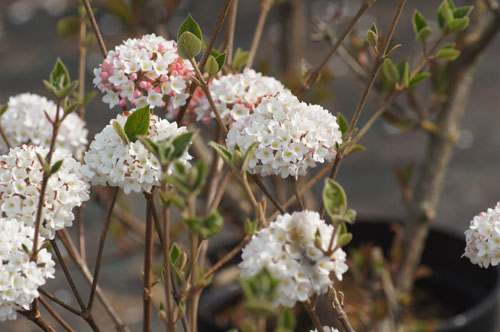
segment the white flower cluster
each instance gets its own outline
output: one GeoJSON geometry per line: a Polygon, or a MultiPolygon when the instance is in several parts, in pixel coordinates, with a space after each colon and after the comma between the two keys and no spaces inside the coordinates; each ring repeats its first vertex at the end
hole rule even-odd
{"type": "MultiPolygon", "coordinates": [[[[28,93],[24,93],[19,95],[9,98],[7,111],[0,118],[0,122],[6,136],[12,146],[18,146],[22,144],[30,144],[48,147],[52,137],[53,129],[46,116],[45,112],[53,119],[56,114],[56,104],[44,97],[34,94],[28,93]]],[[[85,126],[85,122],[75,113],[71,113],[65,118],[60,127],[56,145],[58,149],[62,148],[71,152],[75,158],[80,159],[87,145],[87,130],[85,126]]],[[[0,138],[0,154],[6,153],[9,149],[4,140],[0,138]]],[[[62,108],[60,114],[61,118],[63,114],[62,108]]]]}
{"type": "MultiPolygon", "coordinates": [[[[34,227],[35,223],[40,194],[43,175],[43,168],[38,159],[36,154],[45,157],[48,152],[47,148],[24,145],[11,149],[9,153],[0,157],[0,205],[2,216],[10,219],[14,218],[25,225],[34,227]]],[[[72,157],[67,151],[55,149],[52,158],[52,164],[63,159],[62,167],[49,178],[44,198],[40,232],[43,237],[53,239],[55,231],[71,225],[74,218],[72,211],[74,207],[80,206],[82,202],[88,200],[90,186],[84,179],[81,164],[72,157]]]]}
{"type": "MultiPolygon", "coordinates": [[[[339,330],[333,327],[324,326],[323,328],[324,332],[339,332],[339,330]]],[[[310,332],[318,332],[316,328],[315,330],[311,330],[310,332]]]]}
{"type": "Polygon", "coordinates": [[[244,116],[234,123],[227,136],[226,143],[227,147],[232,150],[238,145],[245,151],[254,141],[258,143],[252,154],[249,162],[248,171],[253,174],[259,174],[266,176],[273,174],[283,177],[305,175],[308,168],[315,167],[317,162],[332,161],[336,155],[336,143],[342,143],[342,137],[336,118],[320,106],[302,103],[294,96],[290,94],[280,94],[276,97],[264,98],[251,115],[244,116]]]}
{"type": "Polygon", "coordinates": [[[174,108],[184,105],[189,94],[187,90],[194,71],[189,61],[181,59],[177,53],[177,46],[175,41],[167,41],[163,37],[150,34],[138,39],[127,39],[113,51],[109,51],[107,57],[99,67],[93,70],[95,77],[93,81],[94,85],[105,94],[102,100],[112,108],[117,105],[124,107],[129,101],[138,108],[148,105],[152,107],[165,107],[165,101],[167,97],[171,98],[174,108]]]}
{"type": "Polygon", "coordinates": [[[499,264],[500,260],[500,201],[493,209],[489,208],[486,213],[482,212],[478,215],[474,217],[470,223],[470,227],[465,231],[466,241],[466,246],[464,256],[470,259],[473,264],[477,264],[482,267],[486,268],[490,265],[495,266],[499,264]]]}
{"type": "MultiPolygon", "coordinates": [[[[212,80],[210,87],[211,95],[225,123],[229,124],[248,114],[252,113],[254,109],[263,98],[273,96],[279,93],[290,93],[290,91],[284,87],[282,83],[272,77],[265,76],[250,69],[245,69],[243,73],[225,75],[212,80]]],[[[216,118],[212,110],[205,95],[200,91],[201,93],[195,94],[191,100],[188,112],[193,113],[196,117],[196,121],[208,122],[212,118],[216,118]]],[[[168,107],[169,117],[176,116],[172,107],[168,107]]]]}
{"type": "Polygon", "coordinates": [[[297,301],[305,301],[314,294],[325,294],[333,283],[330,274],[334,274],[338,280],[342,280],[342,274],[346,272],[348,268],[345,262],[347,254],[340,248],[336,249],[330,257],[323,254],[328,248],[333,231],[333,226],[326,224],[320,217],[318,213],[306,210],[278,216],[276,220],[253,236],[252,240],[243,250],[240,266],[242,277],[252,277],[265,268],[276,278],[280,281],[276,306],[280,304],[290,307],[294,306],[297,301]],[[318,230],[321,241],[321,250],[315,244],[315,235],[318,230]]]}
{"type": "MultiPolygon", "coordinates": [[[[161,167],[157,159],[139,140],[125,144],[113,128],[113,122],[117,121],[123,128],[129,116],[136,110],[126,112],[110,122],[95,138],[84,157],[88,172],[88,176],[92,178],[92,184],[101,185],[117,186],[123,189],[126,194],[133,192],[150,192],[152,187],[160,185],[161,167]]],[[[156,142],[187,132],[186,127],[178,127],[176,122],[171,123],[167,120],[159,118],[155,115],[151,115],[147,137],[156,142]]],[[[178,160],[186,164],[192,158],[187,152],[178,160]]]]}
{"type": "MultiPolygon", "coordinates": [[[[16,309],[22,308],[28,310],[33,300],[39,296],[38,287],[45,284],[47,278],[54,278],[55,269],[54,268],[55,264],[50,253],[44,248],[38,252],[36,261],[30,261],[30,254],[23,249],[23,247],[31,251],[33,245],[34,231],[33,227],[26,226],[14,219],[10,219],[0,218],[0,321],[11,320],[16,319],[16,309]]],[[[40,243],[44,240],[39,238],[40,243]]]]}

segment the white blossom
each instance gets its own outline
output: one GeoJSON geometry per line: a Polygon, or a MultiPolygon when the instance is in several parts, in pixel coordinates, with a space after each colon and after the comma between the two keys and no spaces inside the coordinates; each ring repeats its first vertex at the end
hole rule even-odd
{"type": "Polygon", "coordinates": [[[128,102],[138,108],[147,105],[154,107],[165,107],[167,100],[171,99],[176,108],[185,105],[186,97],[192,76],[194,72],[190,62],[179,57],[177,53],[177,46],[175,41],[166,40],[162,37],[154,34],[148,34],[138,39],[134,38],[126,40],[112,51],[108,52],[108,56],[98,68],[94,69],[94,85],[104,93],[102,100],[112,108],[117,105],[126,106],[128,102]]]}
{"type": "MultiPolygon", "coordinates": [[[[342,280],[342,275],[347,271],[348,267],[345,262],[347,254],[340,248],[336,249],[329,257],[324,254],[328,249],[333,231],[333,226],[326,224],[320,217],[318,212],[304,211],[281,215],[266,228],[260,230],[243,250],[241,267],[241,277],[252,277],[265,268],[276,278],[280,281],[276,305],[281,304],[288,307],[294,306],[297,301],[305,301],[314,294],[325,294],[333,284],[332,273],[338,280],[342,280]],[[315,240],[317,231],[321,240],[321,248],[317,247],[315,240]]],[[[336,244],[336,239],[333,240],[333,249],[336,244]]]]}
{"type": "MultiPolygon", "coordinates": [[[[48,147],[52,137],[53,129],[45,114],[46,112],[53,119],[55,119],[57,107],[55,103],[44,97],[34,94],[28,93],[24,93],[9,98],[7,111],[0,118],[0,122],[6,136],[12,147],[24,144],[30,144],[48,147]]],[[[87,145],[87,131],[85,123],[76,113],[70,113],[64,120],[60,126],[57,138],[57,148],[65,149],[72,153],[75,158],[80,159],[87,145]]],[[[4,140],[0,137],[0,153],[3,154],[9,150],[7,145],[4,140]]],[[[64,116],[62,108],[60,111],[60,117],[64,116]]]]}
{"type": "MultiPolygon", "coordinates": [[[[264,96],[265,97],[273,96],[279,93],[290,93],[290,91],[284,87],[282,83],[272,77],[265,76],[250,69],[245,69],[243,73],[231,74],[221,76],[212,80],[209,87],[212,98],[220,113],[225,123],[229,124],[252,112],[264,96]]],[[[209,122],[215,115],[211,108],[207,98],[203,93],[199,87],[193,95],[185,116],[185,122],[201,121],[205,123],[209,122]]],[[[177,108],[168,105],[167,109],[169,118],[173,118],[177,116],[177,108]]]]}
{"type": "MultiPolygon", "coordinates": [[[[152,187],[160,185],[161,167],[157,159],[139,140],[125,144],[113,128],[113,122],[117,121],[123,128],[129,116],[136,110],[119,115],[108,124],[101,132],[96,135],[84,157],[85,164],[88,176],[92,178],[92,184],[115,186],[122,188],[126,194],[133,192],[150,192],[152,187]]],[[[171,123],[167,120],[158,118],[155,114],[150,117],[149,129],[146,136],[156,142],[187,132],[186,127],[178,127],[175,122],[171,123]]],[[[185,164],[192,158],[187,152],[178,160],[185,164]]]]}
{"type": "MultiPolygon", "coordinates": [[[[22,308],[28,310],[33,300],[39,296],[38,288],[45,284],[47,278],[54,278],[55,269],[54,268],[55,264],[50,253],[45,248],[38,251],[36,261],[30,261],[30,254],[25,250],[31,250],[33,245],[33,240],[35,231],[33,227],[27,226],[15,219],[0,218],[0,321],[12,320],[17,318],[16,310],[22,308]]],[[[39,245],[45,240],[41,237],[39,237],[39,245]]]]}
{"type": "MultiPolygon", "coordinates": [[[[43,159],[47,154],[49,149],[30,145],[24,145],[11,149],[9,153],[0,157],[0,207],[4,217],[16,219],[28,226],[35,226],[36,217],[43,176],[43,168],[37,157],[37,152],[43,159]]],[[[40,232],[42,236],[50,239],[54,237],[55,231],[71,225],[74,218],[72,210],[89,199],[89,185],[85,180],[82,170],[81,164],[77,161],[65,150],[55,149],[52,158],[52,163],[62,160],[62,165],[58,171],[49,178],[44,197],[40,232]]]]}
{"type": "Polygon", "coordinates": [[[469,229],[465,230],[466,242],[466,246],[464,256],[470,259],[473,264],[477,264],[482,267],[486,268],[490,265],[495,266],[499,264],[500,260],[500,201],[493,209],[489,208],[486,212],[482,212],[478,215],[474,217],[470,224],[469,229]]]}
{"type": "MultiPolygon", "coordinates": [[[[323,326],[323,328],[324,332],[339,332],[339,330],[333,327],[323,326]]],[[[315,330],[311,330],[310,332],[318,332],[316,328],[315,330]]]]}
{"type": "Polygon", "coordinates": [[[286,92],[275,97],[265,97],[252,113],[241,118],[233,124],[226,138],[226,146],[232,151],[238,144],[244,152],[254,141],[258,143],[250,157],[248,171],[253,174],[261,174],[262,176],[279,175],[283,177],[305,175],[308,168],[315,167],[317,163],[334,160],[336,153],[336,144],[342,144],[341,134],[336,117],[320,106],[302,103],[294,96],[286,92]]]}

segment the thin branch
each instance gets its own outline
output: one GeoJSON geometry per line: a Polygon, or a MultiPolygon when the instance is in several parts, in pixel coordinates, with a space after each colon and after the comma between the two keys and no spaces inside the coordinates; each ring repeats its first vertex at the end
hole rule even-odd
{"type": "Polygon", "coordinates": [[[81,311],[78,310],[67,304],[50,293],[44,289],[40,287],[38,290],[39,290],[39,292],[60,306],[76,315],[80,316],[81,315],[81,311]]]}
{"type": "Polygon", "coordinates": [[[89,300],[86,308],[90,311],[92,307],[94,301],[94,297],[96,292],[99,275],[104,247],[109,227],[112,217],[113,209],[117,199],[119,193],[119,189],[117,186],[114,190],[112,199],[110,205],[108,209],[108,213],[106,219],[105,224],[102,230],[99,243],[98,252],[95,267],[94,273],[89,300]]]}
{"type": "Polygon", "coordinates": [[[293,187],[294,187],[295,194],[299,203],[301,210],[305,210],[305,206],[300,192],[299,191],[297,180],[293,179],[292,178],[293,183],[293,187]]]}
{"type": "Polygon", "coordinates": [[[61,325],[66,331],[71,332],[76,332],[76,331],[72,329],[70,325],[58,314],[55,310],[43,297],[39,297],[38,299],[47,310],[61,325]]]}
{"type": "Polygon", "coordinates": [[[4,131],[2,126],[0,124],[0,134],[6,145],[7,145],[8,149],[11,149],[12,147],[12,146],[7,136],[4,131]]]}
{"type": "MultiPolygon", "coordinates": [[[[33,308],[29,310],[17,310],[18,313],[24,316],[46,332],[56,332],[54,328],[44,319],[43,318],[38,310],[39,309],[33,310],[33,308]]],[[[34,306],[37,301],[37,299],[35,299],[34,306]]]]}
{"type": "MultiPolygon", "coordinates": [[[[158,235],[160,243],[162,250],[163,251],[165,244],[164,245],[164,240],[162,234],[162,230],[156,207],[155,201],[153,195],[149,194],[145,194],[145,198],[149,201],[151,209],[152,216],[154,223],[155,227],[157,230],[158,235]]],[[[153,242],[154,244],[154,240],[153,238],[153,242]]]]}
{"type": "Polygon", "coordinates": [[[286,213],[285,209],[280,203],[267,189],[263,183],[259,175],[252,175],[252,179],[258,186],[264,194],[265,196],[269,198],[269,199],[281,213],[286,213]]]}
{"type": "Polygon", "coordinates": [[[232,64],[234,43],[235,27],[237,15],[237,11],[238,5],[239,0],[233,0],[230,10],[228,20],[226,24],[226,37],[225,44],[226,44],[225,48],[227,53],[226,59],[226,63],[229,67],[232,64]]]}
{"type": "Polygon", "coordinates": [[[308,314],[314,326],[318,332],[324,332],[323,326],[321,323],[316,311],[315,307],[311,304],[310,300],[308,300],[304,302],[301,303],[308,314]]]}
{"type": "Polygon", "coordinates": [[[246,64],[245,68],[252,68],[253,64],[258,47],[259,46],[263,30],[267,17],[272,6],[272,0],[261,0],[261,8],[260,13],[254,34],[249,54],[248,60],[246,64]]]}
{"type": "MultiPolygon", "coordinates": [[[[153,226],[152,205],[153,199],[147,199],[147,214],[146,219],[145,242],[144,267],[143,298],[143,332],[150,332],[152,328],[152,275],[153,253],[153,226]]],[[[154,190],[153,193],[148,195],[154,195],[154,190]]],[[[149,194],[145,193],[145,197],[149,194]]]]}
{"type": "Polygon", "coordinates": [[[299,97],[303,95],[317,80],[323,68],[334,54],[343,42],[352,31],[356,25],[359,20],[363,15],[371,6],[376,0],[364,0],[354,17],[351,20],[347,28],[346,29],[337,40],[330,50],[326,55],[323,60],[313,72],[309,76],[305,82],[303,82],[301,86],[295,93],[299,97]]]}
{"type": "Polygon", "coordinates": [[[232,174],[231,172],[228,172],[223,179],[220,184],[214,198],[213,199],[210,203],[209,207],[206,212],[208,212],[214,209],[217,209],[220,203],[225,192],[225,190],[231,178],[232,174]]]}
{"type": "Polygon", "coordinates": [[[250,237],[245,237],[240,243],[239,245],[234,248],[229,252],[225,255],[205,273],[203,279],[206,279],[213,275],[216,272],[223,266],[228,262],[241,251],[244,246],[250,241],[250,237]]]}
{"type": "Polygon", "coordinates": [[[355,332],[350,323],[347,316],[342,304],[339,300],[337,296],[337,292],[335,290],[335,295],[331,304],[332,307],[337,314],[337,318],[338,318],[344,328],[345,332],[355,332]]]}
{"type": "Polygon", "coordinates": [[[107,56],[107,49],[105,45],[100,31],[94,16],[89,0],[83,0],[83,3],[85,7],[87,14],[88,15],[93,29],[100,48],[102,54],[105,59],[107,56]]]}

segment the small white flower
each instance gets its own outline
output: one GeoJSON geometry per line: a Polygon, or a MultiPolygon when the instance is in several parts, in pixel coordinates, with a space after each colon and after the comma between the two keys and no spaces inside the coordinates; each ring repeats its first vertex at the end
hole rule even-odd
{"type": "MultiPolygon", "coordinates": [[[[161,169],[155,156],[145,148],[140,141],[131,142],[126,146],[113,128],[113,122],[116,121],[123,127],[124,127],[129,115],[133,113],[135,109],[114,119],[99,133],[95,137],[84,157],[85,165],[92,177],[92,183],[96,185],[106,185],[122,188],[126,194],[133,192],[150,192],[152,187],[160,184],[161,169]]],[[[167,120],[158,118],[155,114],[150,117],[150,123],[147,137],[154,141],[166,139],[173,136],[177,136],[187,131],[186,127],[178,127],[175,122],[171,123],[167,120]]],[[[186,151],[185,155],[180,158],[180,162],[187,164],[191,157],[186,151]]]]}
{"type": "MultiPolygon", "coordinates": [[[[339,330],[333,327],[323,326],[323,328],[324,332],[339,332],[339,330]]],[[[310,332],[318,332],[316,328],[315,330],[311,330],[310,332]]]]}
{"type": "Polygon", "coordinates": [[[330,257],[324,255],[333,233],[333,226],[326,224],[316,212],[302,211],[278,216],[276,220],[253,236],[249,244],[243,249],[242,258],[240,265],[242,277],[250,277],[255,275],[265,268],[276,278],[280,281],[277,301],[274,305],[294,306],[297,301],[305,301],[314,294],[325,294],[333,282],[329,275],[334,274],[338,280],[342,280],[342,275],[347,271],[346,254],[341,248],[336,249],[330,257]],[[315,244],[315,235],[317,230],[323,240],[322,248],[318,248],[315,244]]]}

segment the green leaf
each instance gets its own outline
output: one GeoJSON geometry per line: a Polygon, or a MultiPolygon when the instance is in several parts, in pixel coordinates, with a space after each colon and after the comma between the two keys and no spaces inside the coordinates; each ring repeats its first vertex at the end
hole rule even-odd
{"type": "Polygon", "coordinates": [[[216,60],[218,65],[219,71],[224,67],[226,59],[227,53],[225,52],[215,57],[216,60]]]}
{"type": "Polygon", "coordinates": [[[444,30],[447,33],[452,33],[461,31],[465,29],[469,26],[470,21],[469,17],[463,17],[465,18],[454,19],[450,22],[445,25],[444,30]]]}
{"type": "Polygon", "coordinates": [[[455,5],[453,1],[454,0],[446,0],[446,1],[448,4],[449,8],[453,10],[454,8],[455,10],[455,5]]]}
{"type": "Polygon", "coordinates": [[[57,92],[56,86],[55,88],[49,81],[43,80],[43,82],[46,88],[49,92],[55,96],[57,92]]]}
{"type": "Polygon", "coordinates": [[[197,56],[201,51],[202,41],[196,36],[193,33],[186,31],[178,38],[178,53],[181,58],[186,59],[191,59],[197,56]]]}
{"type": "Polygon", "coordinates": [[[206,180],[207,169],[204,160],[199,160],[201,161],[196,162],[192,168],[191,169],[190,179],[191,179],[189,186],[191,190],[192,193],[197,193],[200,191],[204,184],[206,180]]]}
{"type": "Polygon", "coordinates": [[[438,9],[438,24],[441,29],[443,29],[446,25],[447,24],[453,20],[453,13],[452,9],[451,9],[448,1],[444,0],[443,1],[438,9]]]}
{"type": "MultiPolygon", "coordinates": [[[[136,137],[139,139],[146,149],[149,151],[161,162],[160,157],[158,144],[153,141],[147,137],[141,135],[136,137]]],[[[118,122],[116,120],[113,124],[113,126],[115,122],[116,123],[118,122]]]]}
{"type": "Polygon", "coordinates": [[[461,7],[453,9],[453,17],[456,19],[464,18],[469,16],[474,7],[472,6],[463,6],[465,7],[461,7]]]}
{"type": "Polygon", "coordinates": [[[244,49],[238,48],[237,49],[234,56],[232,64],[233,68],[239,71],[241,67],[245,66],[249,58],[250,53],[247,51],[242,50],[244,49]]]}
{"type": "Polygon", "coordinates": [[[344,140],[346,136],[348,129],[349,126],[347,121],[343,115],[339,112],[337,115],[337,124],[339,125],[339,129],[341,132],[342,136],[342,140],[344,140]]]}
{"type": "Polygon", "coordinates": [[[170,253],[170,257],[171,265],[174,266],[175,266],[178,261],[182,256],[182,250],[178,247],[176,243],[174,243],[171,248],[170,253]]]}
{"type": "Polygon", "coordinates": [[[171,157],[177,159],[182,157],[187,150],[190,143],[194,134],[194,132],[186,132],[176,137],[172,142],[173,148],[174,146],[174,150],[171,157]]]}
{"type": "Polygon", "coordinates": [[[206,239],[212,237],[217,234],[220,230],[223,224],[223,220],[219,213],[215,210],[214,209],[203,221],[203,222],[202,226],[200,230],[200,236],[204,239],[206,239]]]}
{"type": "Polygon", "coordinates": [[[131,142],[135,142],[138,136],[146,135],[148,131],[149,127],[150,117],[150,106],[148,105],[144,107],[139,109],[130,114],[124,126],[124,130],[127,136],[131,142]]]}
{"type": "Polygon", "coordinates": [[[249,236],[250,236],[254,235],[257,231],[258,225],[258,220],[252,221],[250,219],[246,219],[245,222],[244,226],[245,234],[249,236]]]}
{"type": "Polygon", "coordinates": [[[409,64],[407,59],[406,59],[399,63],[397,67],[398,73],[399,79],[400,77],[399,83],[404,85],[405,87],[409,87],[410,75],[411,74],[409,64]]]}
{"type": "Polygon", "coordinates": [[[8,104],[4,104],[6,105],[0,105],[0,116],[4,114],[8,109],[8,104]]]}
{"type": "Polygon", "coordinates": [[[357,145],[354,145],[350,148],[348,153],[350,154],[352,153],[365,151],[367,149],[364,146],[356,144],[357,145]]]}
{"type": "Polygon", "coordinates": [[[367,32],[366,35],[366,39],[369,45],[373,46],[371,47],[376,47],[378,42],[378,36],[377,29],[375,23],[373,23],[371,27],[367,32]]]}
{"type": "Polygon", "coordinates": [[[55,95],[58,100],[62,100],[63,99],[67,96],[77,87],[78,83],[78,81],[74,81],[70,83],[69,84],[62,87],[56,91],[55,95]]]}
{"type": "Polygon", "coordinates": [[[382,68],[382,73],[384,76],[392,85],[399,81],[399,74],[397,68],[392,61],[388,57],[384,62],[382,68]]]}
{"type": "Polygon", "coordinates": [[[354,223],[356,219],[356,211],[352,209],[350,209],[345,213],[344,217],[346,222],[351,223],[349,224],[354,224],[354,223]]]}
{"type": "Polygon", "coordinates": [[[292,331],[295,329],[296,325],[296,319],[294,314],[292,310],[288,308],[283,307],[280,312],[279,314],[278,323],[279,327],[285,329],[292,331]]]}
{"type": "Polygon", "coordinates": [[[80,21],[79,17],[75,16],[68,16],[59,20],[57,26],[58,35],[64,38],[77,37],[79,33],[80,25],[80,21]]]}
{"type": "Polygon", "coordinates": [[[424,80],[431,75],[430,73],[426,72],[422,73],[420,73],[416,75],[412,78],[410,80],[409,85],[408,87],[410,88],[416,85],[422,81],[424,80]]]}
{"type": "Polygon", "coordinates": [[[415,34],[417,34],[423,29],[428,26],[426,21],[420,12],[416,9],[415,10],[413,16],[413,27],[415,34]]]}
{"type": "Polygon", "coordinates": [[[233,162],[233,156],[231,152],[223,146],[219,144],[214,142],[210,142],[208,145],[215,149],[216,151],[231,168],[235,168],[235,166],[233,162]]]}
{"type": "Polygon", "coordinates": [[[257,142],[253,142],[247,149],[244,154],[243,156],[241,165],[239,169],[241,172],[245,172],[247,170],[253,151],[256,147],[258,144],[257,142]]]}
{"type": "Polygon", "coordinates": [[[214,75],[215,74],[219,71],[219,67],[215,57],[214,57],[211,55],[209,55],[206,63],[204,67],[204,71],[210,76],[214,75]]]}
{"type": "Polygon", "coordinates": [[[436,53],[436,57],[444,60],[451,61],[455,60],[460,54],[460,51],[459,51],[455,49],[453,44],[448,44],[444,46],[436,53]]]}
{"type": "Polygon", "coordinates": [[[325,185],[323,193],[323,200],[326,210],[330,216],[338,215],[342,215],[346,212],[347,206],[347,200],[346,195],[344,190],[338,183],[328,177],[325,182],[325,185]]]}
{"type": "Polygon", "coordinates": [[[54,163],[51,168],[50,173],[51,174],[55,174],[61,167],[64,161],[64,159],[60,160],[54,163]]]}
{"type": "Polygon", "coordinates": [[[430,27],[426,27],[421,30],[421,31],[417,33],[416,38],[417,41],[422,42],[424,41],[431,36],[432,32],[432,30],[430,27]]]}
{"type": "Polygon", "coordinates": [[[119,121],[113,121],[112,126],[115,131],[122,140],[124,144],[128,145],[130,142],[123,128],[118,122],[119,121]]]}
{"type": "Polygon", "coordinates": [[[44,157],[43,157],[38,153],[36,153],[37,158],[40,163],[41,164],[43,169],[45,173],[49,173],[50,175],[50,167],[48,163],[46,161],[44,157]]]}
{"type": "Polygon", "coordinates": [[[184,32],[189,32],[195,36],[200,40],[200,47],[201,45],[201,40],[203,40],[202,33],[200,28],[198,24],[193,18],[190,13],[184,22],[180,26],[178,31],[177,38],[179,40],[181,36],[184,32]]]}
{"type": "Polygon", "coordinates": [[[339,236],[337,240],[337,245],[338,247],[342,247],[346,245],[351,241],[353,237],[352,233],[346,233],[339,236]]]}
{"type": "Polygon", "coordinates": [[[50,74],[49,79],[50,84],[55,88],[59,90],[60,89],[69,85],[70,81],[70,79],[68,71],[66,67],[63,63],[60,58],[58,58],[50,74]]]}

